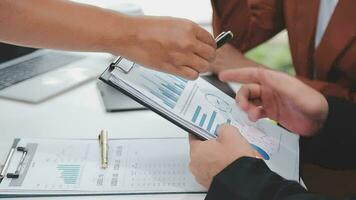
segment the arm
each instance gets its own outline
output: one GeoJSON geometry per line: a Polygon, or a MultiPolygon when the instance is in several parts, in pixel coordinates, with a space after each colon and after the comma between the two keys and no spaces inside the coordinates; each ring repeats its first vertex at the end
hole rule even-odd
{"type": "Polygon", "coordinates": [[[238,49],[243,52],[248,50],[269,39],[284,28],[282,5],[282,0],[268,0],[270,1],[262,0],[212,0],[213,10],[213,28],[215,34],[223,30],[230,30],[237,36],[231,43],[238,49]]]}
{"type": "Polygon", "coordinates": [[[149,67],[191,78],[197,77],[199,72],[207,71],[209,66],[215,55],[215,42],[210,34],[191,21],[167,17],[131,17],[112,11],[88,5],[62,0],[28,0],[24,1],[0,0],[0,40],[8,43],[41,48],[49,48],[78,51],[93,51],[108,52],[117,55],[121,55],[149,67]]]}
{"type": "Polygon", "coordinates": [[[190,135],[190,155],[191,159],[189,167],[198,182],[209,189],[205,200],[236,200],[240,199],[245,200],[260,200],[264,199],[273,200],[301,200],[306,199],[313,200],[330,199],[318,195],[310,194],[300,185],[294,181],[289,181],[284,179],[269,169],[262,159],[257,159],[258,153],[253,150],[250,145],[237,129],[231,126],[223,125],[219,129],[218,138],[210,140],[201,141],[190,135]]]}
{"type": "Polygon", "coordinates": [[[41,48],[55,48],[65,50],[84,51],[82,50],[93,51],[115,52],[118,53],[123,51],[123,47],[119,46],[114,50],[112,42],[127,44],[126,37],[134,34],[134,30],[130,22],[130,18],[120,14],[93,6],[66,1],[58,0],[37,0],[17,1],[5,0],[0,2],[0,40],[10,43],[26,46],[41,48]],[[119,32],[117,27],[128,27],[127,29],[121,28],[119,32]]]}
{"type": "Polygon", "coordinates": [[[288,181],[270,170],[265,163],[261,160],[253,158],[243,157],[235,161],[214,177],[213,181],[206,196],[206,200],[216,200],[220,199],[229,200],[245,199],[254,200],[266,199],[271,200],[301,200],[305,199],[312,200],[328,200],[333,199],[326,197],[308,193],[301,185],[294,181],[288,181]]]}
{"type": "Polygon", "coordinates": [[[356,168],[356,163],[355,159],[348,159],[353,157],[354,147],[356,144],[356,125],[355,127],[356,104],[352,102],[332,97],[327,98],[295,78],[291,76],[278,72],[262,69],[241,69],[222,72],[219,77],[224,81],[235,81],[249,83],[242,86],[237,95],[236,99],[243,110],[247,112],[251,120],[255,121],[264,117],[268,117],[277,121],[291,131],[304,137],[301,141],[301,157],[303,161],[310,162],[332,168],[356,168]]]}

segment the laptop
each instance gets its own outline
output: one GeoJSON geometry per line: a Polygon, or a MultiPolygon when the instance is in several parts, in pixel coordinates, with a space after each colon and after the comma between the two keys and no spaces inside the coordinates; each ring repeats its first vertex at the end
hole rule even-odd
{"type": "Polygon", "coordinates": [[[109,63],[112,57],[104,54],[82,53],[60,51],[44,49],[36,49],[12,45],[0,43],[0,97],[10,99],[32,103],[39,103],[78,86],[99,76],[105,66],[109,63]]]}

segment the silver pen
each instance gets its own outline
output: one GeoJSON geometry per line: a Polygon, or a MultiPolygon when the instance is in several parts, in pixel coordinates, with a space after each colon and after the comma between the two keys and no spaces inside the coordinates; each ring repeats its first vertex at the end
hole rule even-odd
{"type": "Polygon", "coordinates": [[[108,134],[106,130],[102,130],[99,135],[98,140],[99,138],[99,143],[101,151],[101,168],[106,169],[108,166],[108,134]]]}

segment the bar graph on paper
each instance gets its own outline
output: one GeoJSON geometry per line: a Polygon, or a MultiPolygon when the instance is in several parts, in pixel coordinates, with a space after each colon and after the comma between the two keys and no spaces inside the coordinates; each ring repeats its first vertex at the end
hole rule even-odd
{"type": "Polygon", "coordinates": [[[186,86],[188,81],[187,80],[180,77],[171,75],[163,74],[156,74],[152,77],[150,77],[146,75],[141,75],[142,78],[146,80],[149,85],[141,85],[145,88],[149,90],[149,92],[159,99],[161,102],[170,108],[173,109],[177,103],[182,93],[186,86]]]}
{"type": "Polygon", "coordinates": [[[66,185],[74,185],[78,184],[79,179],[80,175],[81,166],[77,164],[58,164],[56,168],[60,176],[60,179],[64,181],[62,182],[66,185]]]}
{"type": "Polygon", "coordinates": [[[217,119],[218,112],[217,111],[213,111],[210,113],[204,113],[202,110],[202,106],[200,105],[198,105],[195,110],[192,118],[191,121],[192,122],[202,128],[207,130],[210,133],[217,135],[217,131],[220,124],[225,123],[231,124],[231,119],[227,119],[226,122],[221,122],[219,123],[217,119]]]}
{"type": "MultiPolygon", "coordinates": [[[[223,123],[231,124],[236,126],[236,123],[232,123],[232,119],[227,118],[225,122],[219,120],[219,122],[218,123],[217,116],[218,112],[214,110],[210,113],[208,113],[204,112],[201,105],[198,105],[195,109],[194,113],[192,117],[191,122],[206,130],[210,133],[212,133],[217,136],[218,134],[217,132],[220,125],[223,123]]],[[[266,143],[267,141],[265,140],[270,140],[270,138],[265,136],[265,134],[254,131],[253,131],[248,130],[248,135],[244,134],[245,137],[251,142],[251,146],[266,160],[270,159],[271,152],[267,153],[268,146],[262,144],[269,144],[271,143],[266,143]]]]}

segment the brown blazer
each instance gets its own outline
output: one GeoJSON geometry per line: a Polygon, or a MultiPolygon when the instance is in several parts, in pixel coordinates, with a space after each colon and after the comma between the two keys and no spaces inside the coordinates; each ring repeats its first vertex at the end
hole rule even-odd
{"type": "Polygon", "coordinates": [[[287,29],[289,37],[290,47],[294,66],[298,77],[325,95],[339,96],[356,102],[356,42],[355,38],[356,32],[356,0],[340,0],[329,22],[329,24],[317,49],[315,49],[314,42],[320,0],[211,0],[213,7],[213,26],[215,34],[225,30],[231,30],[236,36],[231,43],[237,48],[244,52],[269,39],[282,30],[287,29]]]}

